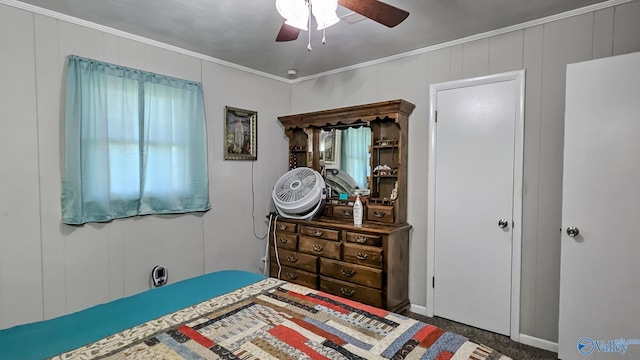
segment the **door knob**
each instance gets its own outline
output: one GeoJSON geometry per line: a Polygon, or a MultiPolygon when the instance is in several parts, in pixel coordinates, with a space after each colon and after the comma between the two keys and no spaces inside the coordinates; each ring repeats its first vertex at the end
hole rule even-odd
{"type": "Polygon", "coordinates": [[[567,234],[571,237],[574,237],[578,235],[579,234],[579,230],[578,228],[574,226],[571,226],[566,229],[567,234]]]}
{"type": "Polygon", "coordinates": [[[505,219],[500,219],[498,222],[499,229],[500,228],[504,228],[508,226],[508,221],[505,219]]]}

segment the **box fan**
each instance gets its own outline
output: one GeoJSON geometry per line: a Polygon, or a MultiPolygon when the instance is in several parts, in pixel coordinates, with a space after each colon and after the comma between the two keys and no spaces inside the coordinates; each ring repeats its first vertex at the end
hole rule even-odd
{"type": "Polygon", "coordinates": [[[275,207],[279,215],[286,218],[310,220],[320,216],[324,207],[327,192],[325,182],[320,173],[308,167],[299,167],[291,170],[284,174],[276,183],[273,190],[272,195],[275,207]]]}

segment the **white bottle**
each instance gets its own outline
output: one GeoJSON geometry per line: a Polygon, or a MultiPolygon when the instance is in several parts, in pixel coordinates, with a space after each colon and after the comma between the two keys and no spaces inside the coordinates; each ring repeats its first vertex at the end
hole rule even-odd
{"type": "Polygon", "coordinates": [[[354,226],[361,226],[362,224],[363,212],[363,207],[362,203],[360,199],[360,194],[357,194],[357,197],[354,203],[353,208],[353,214],[354,226]]]}

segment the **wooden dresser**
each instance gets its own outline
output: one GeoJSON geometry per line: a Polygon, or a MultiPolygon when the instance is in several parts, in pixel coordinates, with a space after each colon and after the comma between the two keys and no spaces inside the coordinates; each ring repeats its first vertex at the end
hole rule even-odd
{"type": "Polygon", "coordinates": [[[411,227],[406,221],[407,181],[408,119],[415,106],[403,99],[383,102],[279,117],[289,141],[289,168],[309,167],[323,174],[329,171],[343,171],[339,164],[339,154],[328,155],[331,147],[321,140],[327,131],[334,134],[343,129],[366,127],[370,129],[370,140],[364,150],[369,156],[365,185],[367,192],[363,197],[363,225],[353,226],[353,211],[354,193],[340,193],[345,197],[329,197],[319,220],[298,220],[273,216],[270,234],[270,275],[374,306],[401,313],[407,312],[411,303],[408,298],[409,246],[409,235],[411,227]]]}
{"type": "Polygon", "coordinates": [[[285,280],[314,288],[336,295],[401,313],[408,311],[409,303],[408,292],[409,231],[411,227],[408,223],[394,226],[365,223],[360,228],[348,223],[332,221],[312,221],[278,218],[273,221],[270,236],[271,244],[276,243],[278,248],[271,248],[271,276],[278,277],[279,263],[281,267],[280,278],[285,280]]]}

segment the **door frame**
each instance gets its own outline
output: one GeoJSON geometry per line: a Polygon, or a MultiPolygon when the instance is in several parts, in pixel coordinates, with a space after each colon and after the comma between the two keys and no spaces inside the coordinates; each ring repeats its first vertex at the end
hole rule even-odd
{"type": "Polygon", "coordinates": [[[516,81],[516,107],[514,135],[514,159],[513,216],[511,266],[511,281],[510,338],[515,341],[519,341],[520,329],[520,293],[521,271],[522,229],[523,152],[524,125],[525,83],[525,69],[515,71],[430,85],[429,132],[428,181],[427,249],[427,283],[426,306],[428,316],[434,316],[434,289],[431,282],[435,272],[435,234],[436,154],[437,150],[435,118],[436,114],[437,95],[438,91],[488,84],[507,81],[516,81]]]}

